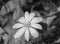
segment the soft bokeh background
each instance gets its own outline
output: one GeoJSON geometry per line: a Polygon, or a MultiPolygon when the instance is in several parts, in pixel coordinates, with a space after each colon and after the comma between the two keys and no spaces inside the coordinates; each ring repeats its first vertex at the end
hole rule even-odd
{"type": "Polygon", "coordinates": [[[0,0],[0,44],[55,44],[60,42],[60,11],[58,11],[60,8],[59,9],[60,5],[60,1],[58,0],[0,0]],[[16,32],[18,29],[13,29],[12,26],[19,21],[16,21],[22,16],[23,16],[25,11],[28,11],[30,13],[32,11],[36,13],[36,16],[39,16],[43,18],[43,21],[40,23],[38,24],[41,24],[43,28],[43,30],[36,30],[38,31],[40,35],[39,38],[35,39],[31,38],[29,42],[25,41],[23,37],[18,39],[14,39],[13,36],[16,32]]]}

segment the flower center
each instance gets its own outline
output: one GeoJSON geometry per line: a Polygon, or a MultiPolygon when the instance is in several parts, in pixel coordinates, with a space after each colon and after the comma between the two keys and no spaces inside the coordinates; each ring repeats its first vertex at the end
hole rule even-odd
{"type": "Polygon", "coordinates": [[[30,22],[27,22],[25,25],[25,27],[29,28],[30,26],[30,22]]]}

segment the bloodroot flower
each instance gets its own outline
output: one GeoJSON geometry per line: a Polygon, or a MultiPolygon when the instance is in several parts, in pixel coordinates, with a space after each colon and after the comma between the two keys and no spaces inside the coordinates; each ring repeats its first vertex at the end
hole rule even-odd
{"type": "Polygon", "coordinates": [[[13,29],[14,28],[18,29],[16,28],[20,29],[15,33],[14,38],[18,38],[22,36],[24,33],[24,37],[26,41],[29,41],[29,34],[31,34],[33,38],[35,38],[39,37],[39,33],[35,30],[37,29],[41,29],[42,31],[42,26],[39,24],[38,23],[42,21],[42,18],[40,17],[35,17],[35,13],[31,12],[30,15],[26,10],[24,17],[19,18],[18,21],[20,23],[15,23],[17,24],[13,25],[13,29]]]}

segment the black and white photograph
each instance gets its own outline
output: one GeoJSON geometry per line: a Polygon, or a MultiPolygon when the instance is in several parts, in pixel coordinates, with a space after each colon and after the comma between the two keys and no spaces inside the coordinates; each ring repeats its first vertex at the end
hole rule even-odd
{"type": "Polygon", "coordinates": [[[60,0],[0,0],[0,44],[60,44],[60,0]]]}

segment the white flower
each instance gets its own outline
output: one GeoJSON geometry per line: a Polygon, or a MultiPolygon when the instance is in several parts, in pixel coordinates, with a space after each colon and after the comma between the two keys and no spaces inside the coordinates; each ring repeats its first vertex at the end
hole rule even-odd
{"type": "Polygon", "coordinates": [[[15,33],[14,38],[18,38],[22,36],[24,33],[25,40],[29,41],[29,34],[30,34],[35,38],[36,38],[40,35],[39,34],[35,29],[42,29],[41,25],[39,24],[38,23],[42,21],[42,18],[40,17],[35,17],[35,13],[33,13],[33,12],[29,14],[26,10],[25,15],[25,16],[18,19],[18,22],[20,23],[15,23],[17,24],[13,25],[13,28],[19,28],[19,30],[15,33]]]}

